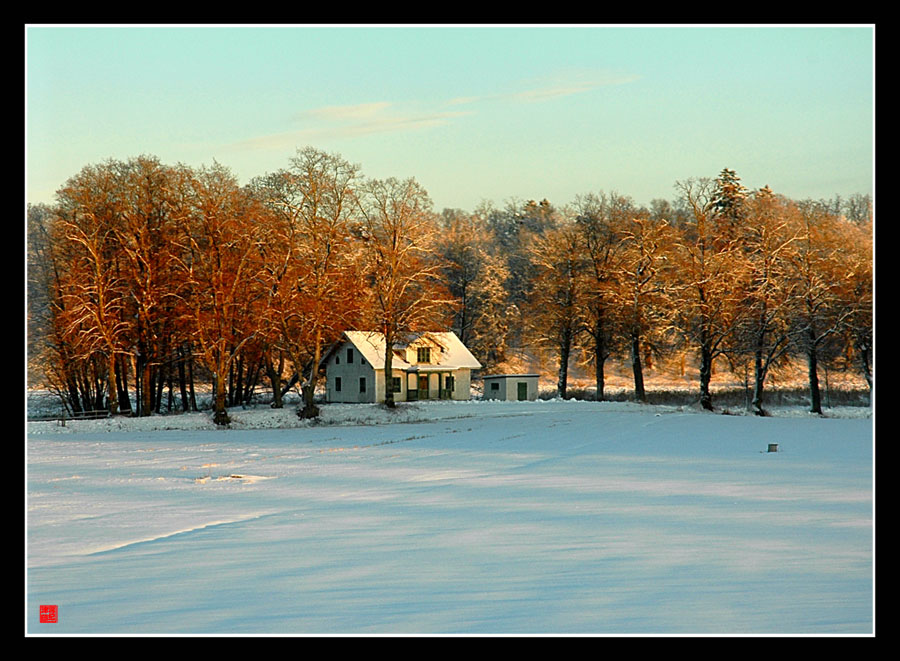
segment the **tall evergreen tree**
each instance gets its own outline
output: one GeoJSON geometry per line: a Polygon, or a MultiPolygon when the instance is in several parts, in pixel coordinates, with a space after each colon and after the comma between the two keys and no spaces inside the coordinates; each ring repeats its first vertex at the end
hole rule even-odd
{"type": "Polygon", "coordinates": [[[699,403],[705,410],[713,410],[711,383],[714,360],[727,352],[745,313],[743,304],[748,274],[740,240],[736,237],[728,238],[721,233],[731,227],[715,222],[723,207],[717,201],[722,190],[708,179],[689,179],[677,184],[685,203],[691,210],[692,219],[681,226],[672,256],[677,265],[676,278],[678,285],[675,291],[673,314],[676,327],[689,345],[697,351],[699,366],[699,403]]]}
{"type": "Polygon", "coordinates": [[[709,206],[709,213],[713,222],[716,226],[716,232],[717,240],[726,244],[740,238],[746,218],[746,209],[749,193],[748,189],[741,184],[740,179],[734,170],[724,168],[715,181],[715,186],[709,206]]]}

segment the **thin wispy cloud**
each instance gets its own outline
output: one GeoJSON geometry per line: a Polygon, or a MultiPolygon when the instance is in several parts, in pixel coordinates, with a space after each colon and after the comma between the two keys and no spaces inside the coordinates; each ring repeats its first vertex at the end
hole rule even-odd
{"type": "Polygon", "coordinates": [[[495,101],[522,102],[538,102],[560,97],[589,92],[604,87],[629,83],[639,80],[640,75],[597,71],[576,71],[557,74],[554,76],[536,80],[528,81],[528,88],[520,91],[504,92],[490,95],[458,97],[447,102],[447,106],[470,105],[480,102],[495,101]]]}
{"type": "Polygon", "coordinates": [[[408,130],[444,125],[454,118],[470,114],[470,111],[421,111],[401,108],[389,102],[374,102],[347,106],[327,106],[308,111],[300,117],[327,123],[311,130],[317,130],[339,135],[362,135],[374,133],[408,130]]]}
{"type": "Polygon", "coordinates": [[[327,120],[360,120],[375,117],[387,109],[391,104],[388,102],[375,102],[346,106],[328,106],[315,109],[302,114],[309,117],[327,120]]]}
{"type": "Polygon", "coordinates": [[[293,130],[250,138],[234,145],[240,149],[275,149],[305,141],[345,139],[382,133],[394,133],[428,129],[447,125],[463,117],[475,114],[478,104],[489,102],[534,103],[591,91],[605,86],[623,84],[637,80],[639,76],[595,71],[591,72],[569,72],[531,82],[531,86],[524,90],[477,96],[455,97],[436,107],[425,109],[414,108],[385,101],[369,102],[351,105],[325,106],[304,111],[292,118],[303,127],[293,130]],[[466,110],[454,109],[466,105],[466,110]]]}
{"type": "Polygon", "coordinates": [[[588,92],[603,87],[628,83],[638,80],[641,76],[630,74],[619,74],[604,72],[594,72],[586,74],[567,74],[537,82],[535,86],[527,90],[511,94],[510,99],[526,102],[537,102],[559,97],[588,92]]]}
{"type": "Polygon", "coordinates": [[[440,112],[373,116],[369,121],[355,122],[340,126],[331,127],[330,131],[336,135],[351,136],[390,132],[414,130],[445,125],[455,118],[471,114],[470,112],[457,111],[453,112],[446,111],[440,112]]]}
{"type": "Polygon", "coordinates": [[[304,128],[251,138],[236,144],[239,149],[262,149],[279,148],[302,141],[313,141],[327,139],[343,139],[375,134],[419,130],[446,125],[455,119],[472,113],[468,111],[457,111],[441,110],[419,111],[400,108],[388,102],[373,102],[346,106],[327,106],[306,111],[297,116],[298,122],[312,124],[304,128]]]}
{"type": "Polygon", "coordinates": [[[473,96],[467,97],[460,97],[449,100],[447,103],[448,106],[464,105],[467,104],[475,103],[482,100],[487,97],[473,96]]]}

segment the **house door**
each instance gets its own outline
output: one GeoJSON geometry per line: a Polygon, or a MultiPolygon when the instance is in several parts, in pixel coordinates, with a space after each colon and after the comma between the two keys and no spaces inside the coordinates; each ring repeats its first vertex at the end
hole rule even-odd
{"type": "Polygon", "coordinates": [[[429,399],[429,379],[428,375],[420,375],[418,378],[418,399],[429,399]]]}
{"type": "Polygon", "coordinates": [[[528,397],[528,386],[527,382],[517,382],[517,397],[518,401],[526,401],[528,397]]]}
{"type": "Polygon", "coordinates": [[[442,398],[451,399],[453,398],[453,393],[455,389],[455,377],[452,375],[446,375],[445,380],[445,387],[441,395],[442,398]]]}

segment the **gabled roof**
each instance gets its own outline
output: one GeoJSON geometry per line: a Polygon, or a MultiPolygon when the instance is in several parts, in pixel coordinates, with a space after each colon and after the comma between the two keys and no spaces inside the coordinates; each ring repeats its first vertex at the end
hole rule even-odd
{"type": "MultiPolygon", "coordinates": [[[[378,369],[384,369],[385,343],[385,339],[382,333],[363,331],[345,331],[344,336],[347,341],[351,342],[373,368],[378,369]]],[[[405,369],[411,366],[395,351],[392,364],[398,369],[405,369]]]]}
{"type": "MultiPolygon", "coordinates": [[[[395,343],[392,364],[393,369],[408,370],[416,369],[416,365],[408,363],[405,358],[405,351],[408,346],[416,344],[420,340],[429,340],[438,345],[439,351],[432,351],[432,361],[429,368],[441,367],[448,369],[464,368],[478,369],[482,366],[453,332],[425,332],[408,337],[406,342],[395,343]]],[[[344,340],[351,343],[374,369],[384,369],[385,338],[382,333],[367,331],[344,331],[344,340]]],[[[338,342],[323,357],[324,362],[330,355],[342,342],[338,342]]]]}

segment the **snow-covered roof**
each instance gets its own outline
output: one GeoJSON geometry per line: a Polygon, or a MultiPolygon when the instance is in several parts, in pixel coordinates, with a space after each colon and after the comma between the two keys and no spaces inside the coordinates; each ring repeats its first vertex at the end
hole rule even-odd
{"type": "MultiPolygon", "coordinates": [[[[478,369],[482,367],[480,363],[453,332],[426,332],[411,336],[405,343],[394,343],[393,368],[404,370],[425,370],[438,368],[451,369],[461,368],[478,369]],[[407,362],[405,358],[405,348],[421,343],[426,346],[429,341],[439,346],[439,350],[431,352],[431,362],[426,365],[417,365],[407,362]]],[[[385,339],[382,333],[367,331],[345,331],[344,336],[347,341],[351,342],[373,368],[384,369],[385,339]]]]}
{"type": "MultiPolygon", "coordinates": [[[[366,331],[345,331],[344,336],[346,340],[350,341],[366,360],[371,365],[376,369],[384,369],[385,345],[385,339],[382,333],[366,331]]],[[[393,359],[393,367],[399,369],[405,369],[411,366],[395,352],[393,359]]]]}

